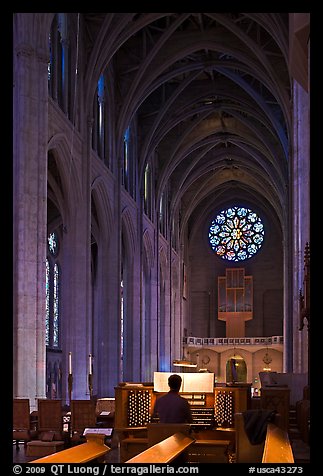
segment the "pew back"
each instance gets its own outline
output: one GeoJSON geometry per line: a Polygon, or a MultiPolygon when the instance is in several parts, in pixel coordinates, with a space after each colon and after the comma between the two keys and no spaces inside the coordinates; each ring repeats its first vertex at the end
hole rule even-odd
{"type": "Polygon", "coordinates": [[[289,440],[288,433],[282,429],[271,423],[268,423],[266,437],[262,459],[262,463],[294,463],[294,458],[291,446],[289,440]]]}
{"type": "Polygon", "coordinates": [[[158,463],[156,464],[168,463],[173,461],[184,453],[188,447],[194,443],[195,439],[192,438],[181,433],[177,433],[150,447],[141,453],[126,461],[125,463],[133,464],[136,463],[142,464],[151,463],[158,463]]]}
{"type": "Polygon", "coordinates": [[[52,431],[63,432],[62,408],[62,404],[61,400],[38,399],[38,432],[45,432],[52,431]]]}
{"type": "Polygon", "coordinates": [[[170,436],[174,435],[176,433],[182,433],[185,435],[189,436],[191,425],[187,423],[148,423],[147,427],[148,447],[150,447],[170,436]]]}
{"type": "Polygon", "coordinates": [[[99,434],[89,434],[89,432],[86,436],[87,441],[78,445],[52,454],[32,461],[30,462],[34,464],[55,463],[86,463],[91,461],[98,460],[102,459],[110,449],[109,447],[104,444],[105,435],[99,434]]]}
{"type": "Polygon", "coordinates": [[[91,400],[71,400],[71,428],[72,432],[77,432],[81,435],[86,427],[96,427],[96,422],[95,403],[91,400]]]}

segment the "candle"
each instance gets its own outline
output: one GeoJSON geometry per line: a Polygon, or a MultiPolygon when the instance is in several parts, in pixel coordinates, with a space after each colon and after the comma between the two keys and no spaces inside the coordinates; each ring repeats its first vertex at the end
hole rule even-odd
{"type": "Polygon", "coordinates": [[[89,354],[89,373],[91,376],[92,372],[92,356],[93,355],[89,354]]]}
{"type": "Polygon", "coordinates": [[[72,374],[72,354],[73,353],[69,352],[69,363],[68,367],[69,371],[69,374],[72,374]]]}

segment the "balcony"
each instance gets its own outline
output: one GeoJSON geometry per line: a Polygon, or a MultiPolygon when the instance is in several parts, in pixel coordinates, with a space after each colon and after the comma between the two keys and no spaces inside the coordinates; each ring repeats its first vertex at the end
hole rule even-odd
{"type": "Polygon", "coordinates": [[[249,351],[255,351],[263,347],[273,348],[281,351],[283,346],[283,336],[259,337],[229,337],[211,338],[193,337],[183,337],[183,343],[184,347],[199,347],[208,348],[221,352],[222,350],[226,350],[230,347],[241,347],[245,348],[247,347],[249,351]]]}

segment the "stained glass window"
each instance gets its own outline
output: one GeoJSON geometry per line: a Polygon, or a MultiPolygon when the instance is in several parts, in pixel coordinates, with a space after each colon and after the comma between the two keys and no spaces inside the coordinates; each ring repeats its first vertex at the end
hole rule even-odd
{"type": "Polygon", "coordinates": [[[51,233],[48,238],[48,244],[49,252],[50,252],[52,256],[55,256],[57,254],[58,250],[58,242],[57,237],[55,233],[51,233]]]}
{"type": "Polygon", "coordinates": [[[53,347],[58,347],[59,343],[59,268],[57,264],[58,263],[55,263],[53,273],[53,347]]]}
{"type": "Polygon", "coordinates": [[[46,259],[46,346],[48,346],[50,342],[50,292],[50,268],[49,261],[50,260],[46,259]]]}
{"type": "Polygon", "coordinates": [[[97,150],[98,154],[101,158],[105,158],[105,127],[106,123],[104,115],[105,93],[105,85],[104,76],[102,73],[98,81],[97,92],[97,98],[98,102],[97,109],[98,107],[97,130],[98,134],[97,145],[97,150]]]}
{"type": "Polygon", "coordinates": [[[60,343],[59,340],[60,310],[59,302],[60,298],[59,292],[60,284],[60,269],[57,261],[58,257],[59,247],[58,237],[55,233],[51,233],[48,237],[48,250],[46,262],[46,296],[45,319],[46,337],[45,335],[46,346],[55,348],[59,348],[60,343]]]}
{"type": "Polygon", "coordinates": [[[128,127],[125,132],[124,137],[124,146],[123,167],[123,183],[126,189],[129,191],[130,179],[130,163],[129,158],[130,138],[130,127],[128,127]]]}
{"type": "Polygon", "coordinates": [[[222,210],[211,223],[209,230],[209,242],[214,252],[223,259],[234,261],[242,261],[252,257],[261,248],[264,237],[264,226],[259,216],[250,209],[242,207],[235,206],[224,210],[222,210]]]}

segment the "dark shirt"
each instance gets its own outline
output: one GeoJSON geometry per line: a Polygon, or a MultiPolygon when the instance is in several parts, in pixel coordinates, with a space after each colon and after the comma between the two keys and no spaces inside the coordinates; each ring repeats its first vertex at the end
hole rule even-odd
{"type": "Polygon", "coordinates": [[[159,417],[160,423],[192,423],[193,419],[191,413],[190,406],[187,400],[174,391],[169,391],[168,393],[158,398],[157,398],[154,409],[153,414],[154,417],[159,417]]]}

